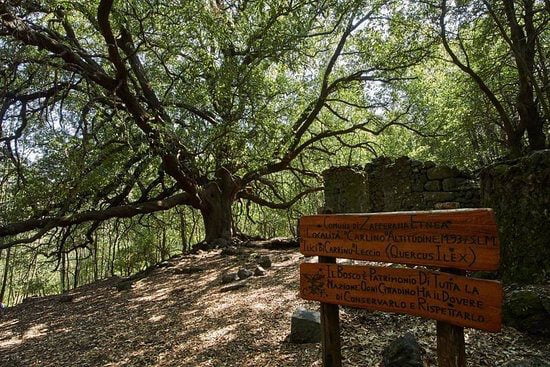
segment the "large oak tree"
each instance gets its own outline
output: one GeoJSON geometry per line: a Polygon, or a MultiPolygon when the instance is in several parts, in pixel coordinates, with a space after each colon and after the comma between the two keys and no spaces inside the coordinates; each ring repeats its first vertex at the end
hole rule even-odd
{"type": "Polygon", "coordinates": [[[0,4],[1,84],[0,133],[3,187],[8,187],[0,224],[0,237],[8,238],[0,248],[34,241],[61,228],[59,238],[70,237],[70,230],[84,224],[89,236],[105,219],[136,216],[188,204],[203,215],[207,241],[233,236],[232,204],[239,199],[274,208],[287,208],[308,193],[319,190],[310,178],[319,177],[307,159],[308,154],[331,154],[331,144],[356,148],[368,147],[368,142],[353,140],[354,134],[379,134],[392,124],[411,129],[406,116],[407,105],[386,86],[405,77],[403,70],[423,58],[422,36],[411,30],[409,43],[391,43],[389,10],[400,12],[399,2],[377,1],[244,0],[240,1],[121,1],[107,0],[83,2],[13,0],[0,4]],[[301,188],[291,198],[281,193],[273,178],[281,174],[297,178],[301,188]],[[382,43],[387,41],[386,55],[394,55],[383,60],[374,56],[382,43]]]}

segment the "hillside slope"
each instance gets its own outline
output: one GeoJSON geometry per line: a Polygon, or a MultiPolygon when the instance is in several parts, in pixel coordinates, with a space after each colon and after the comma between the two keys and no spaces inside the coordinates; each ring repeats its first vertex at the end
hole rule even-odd
{"type": "MultiPolygon", "coordinates": [[[[94,366],[179,366],[201,367],[222,366],[254,367],[259,366],[320,366],[319,344],[292,345],[284,341],[290,330],[290,316],[298,306],[317,309],[316,303],[305,302],[298,297],[298,263],[304,259],[294,250],[269,251],[265,250],[246,250],[241,256],[223,257],[217,252],[188,255],[172,260],[143,279],[135,281],[131,289],[119,291],[113,286],[120,280],[110,279],[80,288],[72,292],[73,298],[53,296],[30,300],[9,310],[6,316],[0,320],[0,367],[94,366]],[[249,278],[246,287],[221,293],[220,275],[246,265],[251,267],[257,253],[268,253],[274,261],[266,276],[249,278]]],[[[406,332],[413,331],[426,351],[426,365],[435,366],[435,322],[413,317],[345,308],[341,311],[344,361],[345,366],[378,366],[382,349],[387,343],[406,332]]],[[[548,340],[530,338],[506,327],[501,334],[490,334],[473,330],[467,330],[467,351],[470,366],[500,366],[506,361],[534,356],[550,360],[548,340]]]]}

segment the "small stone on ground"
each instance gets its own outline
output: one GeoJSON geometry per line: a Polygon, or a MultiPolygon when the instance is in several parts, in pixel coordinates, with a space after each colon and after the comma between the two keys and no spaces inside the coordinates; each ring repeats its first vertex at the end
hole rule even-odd
{"type": "Polygon", "coordinates": [[[264,268],[268,268],[272,266],[272,262],[269,256],[261,256],[258,261],[258,264],[264,268]]]}
{"type": "Polygon", "coordinates": [[[254,273],[250,270],[245,268],[241,268],[241,270],[240,268],[237,274],[240,279],[245,279],[251,277],[254,273]]]}
{"type": "Polygon", "coordinates": [[[221,280],[222,284],[231,283],[229,282],[237,281],[239,278],[237,273],[233,272],[231,273],[226,273],[222,275],[222,279],[221,280]]]}
{"type": "Polygon", "coordinates": [[[289,338],[289,342],[298,344],[305,343],[317,343],[321,341],[321,331],[320,316],[319,312],[310,311],[303,308],[298,308],[293,314],[291,320],[291,332],[289,338]]]}
{"type": "Polygon", "coordinates": [[[266,273],[266,271],[262,266],[258,265],[255,267],[254,274],[256,276],[264,276],[266,273]]]}
{"type": "Polygon", "coordinates": [[[423,367],[424,365],[422,359],[422,350],[416,339],[412,333],[406,333],[405,335],[391,342],[383,351],[383,367],[423,367]]]}

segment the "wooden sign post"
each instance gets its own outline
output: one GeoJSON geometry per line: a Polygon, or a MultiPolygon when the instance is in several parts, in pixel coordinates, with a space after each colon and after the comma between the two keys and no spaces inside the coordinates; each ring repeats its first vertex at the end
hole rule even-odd
{"type": "MultiPolygon", "coordinates": [[[[438,363],[440,366],[455,367],[466,367],[466,362],[464,328],[444,321],[437,321],[436,325],[437,345],[437,353],[438,363]]],[[[464,275],[465,271],[453,269],[441,269],[444,271],[454,274],[464,275]]],[[[500,308],[501,303],[499,303],[500,308]]]]}
{"type": "Polygon", "coordinates": [[[489,209],[461,209],[438,211],[304,216],[299,221],[300,251],[307,256],[319,256],[319,263],[305,263],[300,266],[300,293],[302,298],[321,302],[323,363],[325,367],[341,366],[338,305],[344,305],[381,311],[404,313],[438,320],[438,355],[440,367],[454,367],[465,366],[463,327],[469,327],[496,332],[501,328],[502,287],[500,282],[463,277],[464,270],[497,270],[499,262],[499,244],[494,213],[489,209]],[[335,263],[337,257],[352,259],[441,267],[443,271],[372,266],[343,265],[335,263]]]}
{"type": "MultiPolygon", "coordinates": [[[[322,335],[321,341],[323,353],[322,358],[324,366],[336,367],[340,367],[342,366],[340,330],[339,323],[339,308],[337,304],[334,304],[322,302],[320,307],[322,335]]],[[[336,258],[326,257],[319,256],[319,263],[334,264],[336,263],[336,258]]]]}

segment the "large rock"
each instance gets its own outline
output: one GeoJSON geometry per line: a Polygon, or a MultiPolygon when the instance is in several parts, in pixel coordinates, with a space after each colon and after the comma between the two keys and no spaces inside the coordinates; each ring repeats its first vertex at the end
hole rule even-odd
{"type": "Polygon", "coordinates": [[[442,183],[442,187],[444,191],[455,191],[465,189],[467,189],[473,186],[473,185],[469,183],[467,179],[454,177],[452,178],[448,178],[443,180],[442,183]]]}
{"type": "Polygon", "coordinates": [[[506,325],[513,327],[520,331],[533,335],[550,336],[550,297],[548,293],[536,288],[517,290],[510,293],[505,299],[503,307],[503,320],[506,325]]]}
{"type": "Polygon", "coordinates": [[[425,183],[424,188],[427,191],[435,192],[441,190],[441,185],[439,181],[429,181],[425,183]]]}
{"type": "Polygon", "coordinates": [[[318,312],[310,311],[299,307],[293,314],[291,320],[291,332],[289,336],[289,341],[292,343],[317,343],[321,341],[321,334],[320,313],[318,312]]]}
{"type": "Polygon", "coordinates": [[[449,178],[455,176],[455,171],[451,168],[447,166],[437,166],[427,170],[427,176],[429,180],[437,180],[449,178]]]}
{"type": "Polygon", "coordinates": [[[412,333],[406,333],[405,335],[393,341],[384,349],[382,365],[384,367],[423,367],[424,365],[422,361],[422,349],[412,333]]]}

